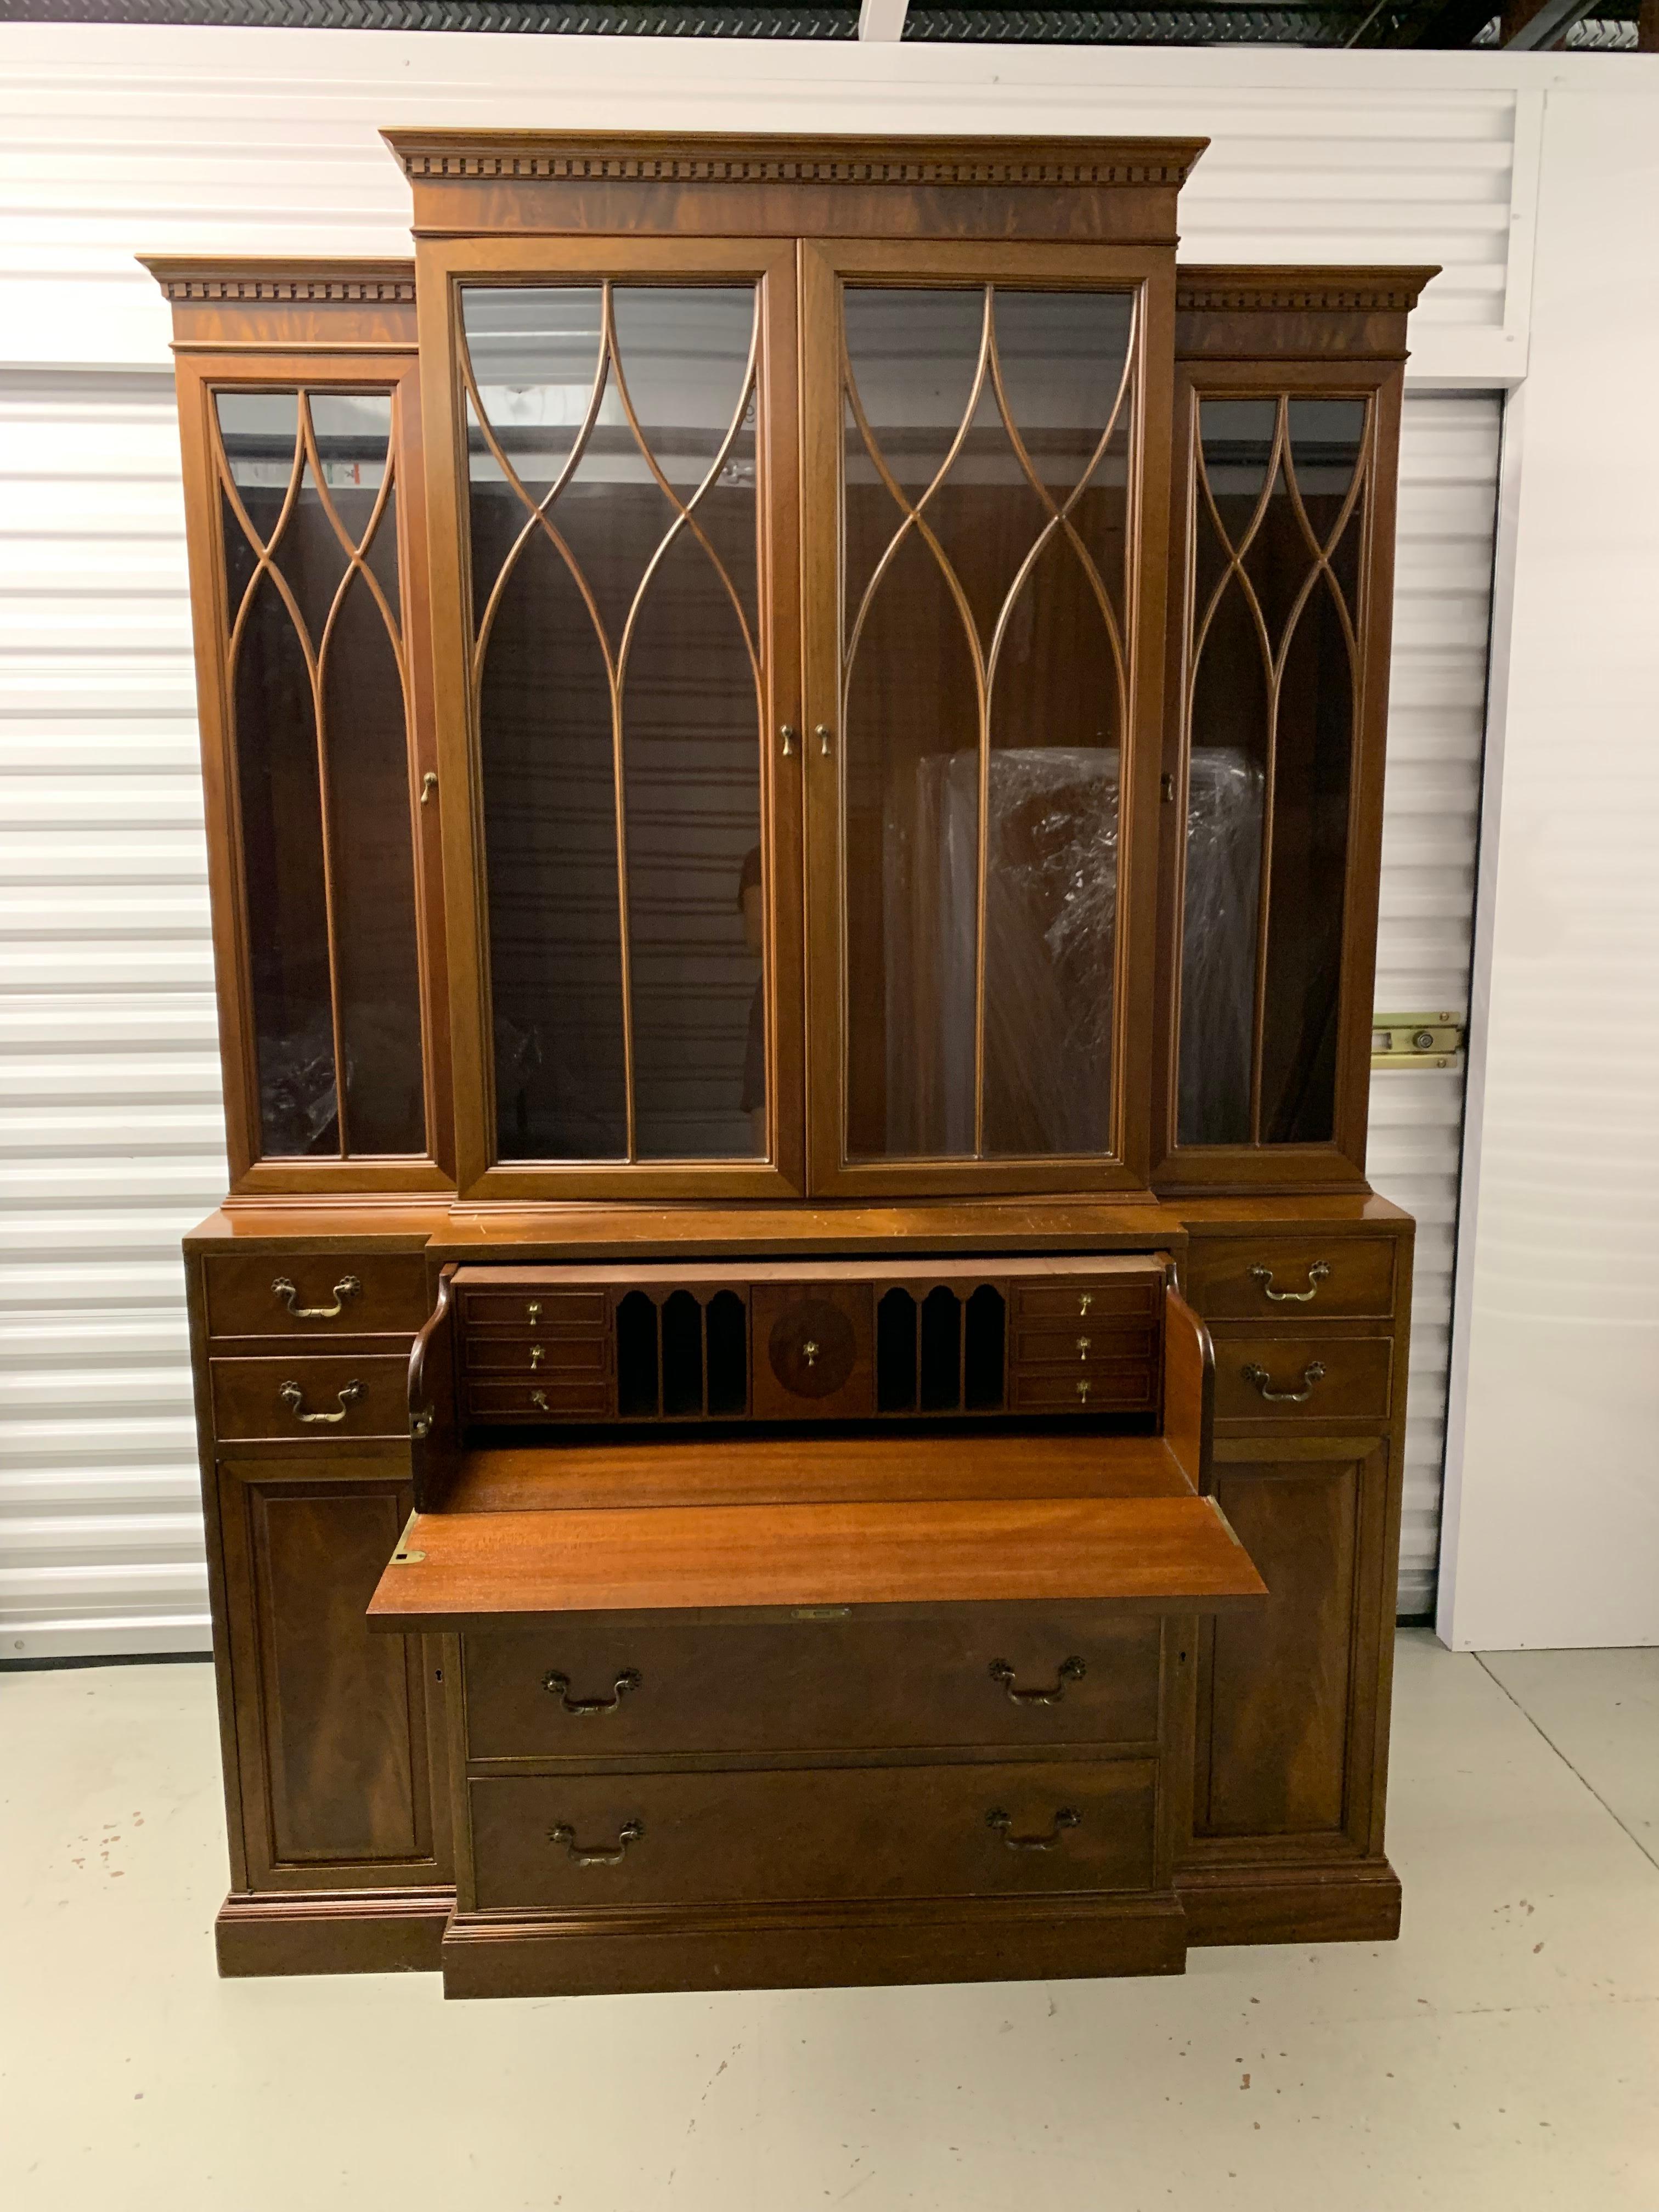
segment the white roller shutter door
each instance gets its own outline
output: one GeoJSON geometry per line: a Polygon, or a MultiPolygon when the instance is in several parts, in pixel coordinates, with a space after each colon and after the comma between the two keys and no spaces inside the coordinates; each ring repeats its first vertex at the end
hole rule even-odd
{"type": "MultiPolygon", "coordinates": [[[[1496,394],[1407,395],[1403,411],[1378,958],[1375,1001],[1378,1012],[1468,1013],[1502,400],[1496,394]]],[[[1398,1609],[1410,1618],[1431,1612],[1438,1536],[1464,1080],[1462,1061],[1449,1069],[1378,1069],[1371,1082],[1369,1173],[1376,1189],[1410,1212],[1418,1221],[1398,1609]]]]}

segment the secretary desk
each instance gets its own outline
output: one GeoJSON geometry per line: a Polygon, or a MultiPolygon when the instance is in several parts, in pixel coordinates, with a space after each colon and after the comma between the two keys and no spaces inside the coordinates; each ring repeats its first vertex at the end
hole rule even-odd
{"type": "Polygon", "coordinates": [[[1412,1224],[1364,1179],[1399,409],[1407,315],[1432,270],[1178,264],[1176,201],[1200,141],[613,137],[388,131],[414,198],[414,261],[149,261],[173,311],[231,1183],[223,1206],[185,1240],[232,1867],[217,1947],[226,1973],[441,1968],[447,1992],[472,1996],[1180,1972],[1189,1944],[1389,1937],[1401,1903],[1382,1838],[1412,1224]]]}

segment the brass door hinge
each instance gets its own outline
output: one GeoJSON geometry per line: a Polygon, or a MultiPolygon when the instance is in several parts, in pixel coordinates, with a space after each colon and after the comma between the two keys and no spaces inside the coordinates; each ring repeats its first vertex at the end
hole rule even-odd
{"type": "Polygon", "coordinates": [[[1457,1014],[1444,1012],[1431,1013],[1379,1013],[1373,1016],[1371,1060],[1372,1068],[1445,1068],[1452,1066],[1464,1049],[1466,1024],[1457,1014]]]}

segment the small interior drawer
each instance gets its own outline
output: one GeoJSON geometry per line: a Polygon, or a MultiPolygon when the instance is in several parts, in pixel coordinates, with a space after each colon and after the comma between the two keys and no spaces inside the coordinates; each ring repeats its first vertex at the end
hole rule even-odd
{"type": "Polygon", "coordinates": [[[1156,1762],[1134,1759],[892,1767],[486,1778],[469,1784],[477,1908],[576,1909],[614,1905],[1133,1891],[1151,1888],[1154,1863],[1156,1762]]]}
{"type": "Polygon", "coordinates": [[[609,1294],[604,1287],[556,1289],[532,1287],[510,1291],[465,1288],[460,1294],[460,1314],[466,1328],[512,1328],[515,1333],[537,1334],[562,1329],[604,1330],[609,1324],[609,1294]]]}
{"type": "Polygon", "coordinates": [[[1013,1287],[1014,1312],[1017,1322],[1066,1322],[1139,1319],[1151,1323],[1161,1296],[1161,1283],[1154,1279],[1069,1277],[1015,1281],[1013,1287]]]}
{"type": "Polygon", "coordinates": [[[491,1336],[465,1339],[465,1364],[470,1373],[484,1373],[602,1376],[608,1370],[610,1340],[605,1334],[588,1336],[554,1337],[543,1340],[491,1336]]]}
{"type": "Polygon", "coordinates": [[[214,1358],[209,1363],[216,1436],[222,1440],[275,1440],[298,1445],[408,1437],[407,1359],[398,1355],[307,1354],[265,1358],[214,1358]]]}
{"type": "Polygon", "coordinates": [[[1385,1237],[1322,1237],[1316,1234],[1193,1241],[1186,1264],[1187,1293],[1195,1310],[1211,1320],[1279,1319],[1312,1322],[1328,1318],[1386,1318],[1393,1313],[1395,1242],[1385,1237]]]}
{"type": "Polygon", "coordinates": [[[204,1262],[209,1330],[213,1338],[300,1336],[319,1339],[379,1334],[414,1335],[428,1316],[425,1262],[419,1254],[333,1254],[210,1256],[204,1262]]]}
{"type": "Polygon", "coordinates": [[[621,1755],[915,1747],[1150,1742],[1158,1735],[1159,1626],[1156,1620],[1090,1619],[1085,1612],[982,1607],[970,1619],[887,1624],[824,1620],[714,1626],[618,1625],[565,1614],[532,1632],[470,1632],[463,1651],[469,1754],[473,1758],[590,1759],[621,1755]]]}
{"type": "Polygon", "coordinates": [[[1155,1407],[1155,1371],[1147,1363],[1111,1362],[1055,1368],[1014,1369],[1010,1376],[1010,1409],[1018,1412],[1150,1412],[1155,1407]]]}
{"type": "Polygon", "coordinates": [[[1390,1410],[1393,1340],[1385,1337],[1255,1336],[1231,1334],[1215,1340],[1215,1413],[1217,1419],[1245,1420],[1384,1419],[1390,1410]]]}
{"type": "Polygon", "coordinates": [[[1150,1365],[1155,1358],[1156,1340],[1152,1328],[1122,1324],[1112,1316],[1102,1322],[1089,1317],[1061,1328],[1020,1329],[1014,1334],[1014,1365],[1063,1365],[1074,1370],[1091,1368],[1103,1362],[1132,1360],[1150,1365]]]}
{"type": "Polygon", "coordinates": [[[469,1416],[476,1421],[539,1422],[561,1419],[603,1419],[611,1411],[611,1397],[607,1381],[602,1376],[571,1379],[550,1376],[545,1382],[526,1380],[497,1382],[469,1380],[466,1395],[469,1416]]]}

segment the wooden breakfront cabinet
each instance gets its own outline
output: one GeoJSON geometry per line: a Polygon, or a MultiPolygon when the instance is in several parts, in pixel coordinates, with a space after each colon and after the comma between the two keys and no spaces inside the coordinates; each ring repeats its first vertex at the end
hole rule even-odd
{"type": "Polygon", "coordinates": [[[1199,142],[673,139],[388,133],[414,191],[414,263],[150,263],[174,309],[232,1190],[186,1243],[232,1862],[218,1952],[228,1973],[439,1966],[459,1995],[1179,1971],[1188,1943],[1389,1936],[1399,1917],[1382,1830],[1412,1225],[1364,1179],[1398,413],[1407,314],[1431,270],[1181,268],[1176,201],[1199,142]]]}

